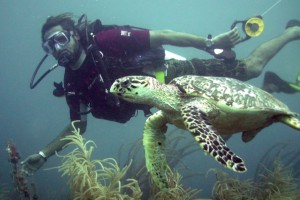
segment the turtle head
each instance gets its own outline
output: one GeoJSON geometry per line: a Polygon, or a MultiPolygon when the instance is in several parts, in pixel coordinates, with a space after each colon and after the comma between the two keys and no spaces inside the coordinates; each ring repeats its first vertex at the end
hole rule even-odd
{"type": "Polygon", "coordinates": [[[157,86],[160,85],[159,81],[152,77],[148,76],[126,76],[115,80],[111,87],[110,88],[110,92],[120,98],[130,102],[137,103],[142,103],[147,104],[148,100],[153,96],[153,93],[152,93],[157,86]]]}

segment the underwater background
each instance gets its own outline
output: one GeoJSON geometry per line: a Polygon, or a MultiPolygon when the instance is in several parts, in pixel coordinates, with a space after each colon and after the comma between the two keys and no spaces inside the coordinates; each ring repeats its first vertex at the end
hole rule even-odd
{"type": "MultiPolygon", "coordinates": [[[[40,60],[44,55],[41,45],[41,39],[40,30],[47,17],[65,12],[72,12],[78,17],[85,12],[89,20],[100,19],[105,24],[131,25],[153,29],[170,29],[205,36],[209,34],[215,35],[229,30],[234,20],[242,20],[262,14],[270,8],[264,15],[265,29],[262,35],[240,44],[234,48],[238,58],[245,58],[260,44],[282,33],[288,20],[293,19],[300,19],[300,0],[284,0],[280,1],[272,0],[228,0],[224,1],[212,0],[106,0],[50,0],[28,0],[24,1],[14,0],[0,0],[0,59],[1,63],[0,84],[0,121],[1,125],[0,142],[0,185],[12,189],[11,167],[5,150],[9,141],[15,144],[23,159],[32,154],[37,152],[55,138],[69,122],[69,112],[64,98],[57,98],[52,95],[53,81],[60,82],[63,77],[63,69],[59,68],[50,73],[33,91],[28,87],[33,71],[40,60]],[[275,7],[270,7],[279,1],[275,7]]],[[[278,123],[262,130],[251,142],[246,144],[241,141],[241,134],[236,134],[226,143],[230,148],[245,160],[248,170],[246,174],[235,174],[219,165],[209,156],[205,156],[201,150],[195,152],[186,157],[182,161],[190,173],[199,173],[203,175],[189,177],[183,180],[183,185],[204,190],[198,195],[204,198],[211,198],[211,190],[215,180],[215,174],[206,172],[212,168],[222,170],[229,174],[242,180],[253,178],[257,165],[268,149],[279,143],[288,143],[289,152],[299,151],[300,132],[278,123]]],[[[117,158],[121,146],[131,144],[142,137],[143,126],[146,118],[140,112],[138,116],[131,119],[127,124],[120,124],[103,120],[95,119],[88,115],[88,127],[84,137],[95,142],[97,146],[93,154],[94,159],[103,159],[109,157],[117,158]]],[[[43,170],[61,164],[61,158],[54,156],[30,179],[35,182],[40,199],[67,199],[69,192],[66,179],[56,170],[43,170]]],[[[263,73],[268,70],[278,73],[284,80],[294,82],[297,74],[300,70],[300,42],[296,41],[288,44],[269,62],[260,76],[248,82],[260,88],[263,80],[263,73]]],[[[165,46],[166,49],[188,58],[210,58],[209,55],[196,49],[165,46]]],[[[300,113],[300,93],[291,95],[275,93],[276,97],[288,105],[292,111],[300,113]]],[[[56,62],[53,58],[48,58],[44,64],[41,71],[46,70],[56,62]]],[[[185,142],[190,142],[194,140],[189,133],[184,132],[185,142]]],[[[62,155],[71,151],[73,147],[70,147],[58,153],[62,155]]],[[[175,127],[169,126],[171,132],[175,127]]]]}

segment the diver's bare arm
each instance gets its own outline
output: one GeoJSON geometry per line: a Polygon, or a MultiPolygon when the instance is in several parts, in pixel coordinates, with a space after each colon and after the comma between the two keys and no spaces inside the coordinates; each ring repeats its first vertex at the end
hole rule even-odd
{"type": "MultiPolygon", "coordinates": [[[[45,155],[48,158],[55,154],[55,152],[61,151],[65,146],[68,142],[69,141],[64,140],[60,140],[66,136],[74,134],[72,133],[73,129],[72,124],[69,124],[58,136],[43,149],[41,150],[45,155]]],[[[87,123],[86,121],[81,121],[79,122],[74,124],[76,128],[80,128],[80,133],[82,134],[84,133],[86,129],[87,123]]]]}
{"type": "MultiPolygon", "coordinates": [[[[154,31],[150,31],[150,47],[154,47],[162,45],[170,45],[182,47],[193,47],[202,50],[206,48],[207,46],[207,38],[205,37],[195,35],[186,33],[178,32],[170,30],[152,30],[154,31]]],[[[235,28],[229,31],[218,35],[212,38],[213,46],[213,47],[218,48],[229,48],[233,47],[237,44],[242,40],[241,36],[240,36],[237,28],[235,28]]]]}

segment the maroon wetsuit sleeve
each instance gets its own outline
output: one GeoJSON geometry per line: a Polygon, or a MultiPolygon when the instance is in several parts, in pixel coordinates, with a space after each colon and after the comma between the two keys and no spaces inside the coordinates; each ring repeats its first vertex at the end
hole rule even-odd
{"type": "Polygon", "coordinates": [[[139,30],[121,29],[117,28],[119,29],[114,29],[102,31],[96,34],[96,40],[98,44],[100,49],[104,54],[105,55],[115,57],[124,57],[128,56],[133,55],[138,52],[144,51],[150,49],[150,41],[149,30],[139,30]]]}

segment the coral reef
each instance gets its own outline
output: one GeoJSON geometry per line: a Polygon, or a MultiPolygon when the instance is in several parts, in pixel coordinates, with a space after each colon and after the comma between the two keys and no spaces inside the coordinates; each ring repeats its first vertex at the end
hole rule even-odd
{"type": "Polygon", "coordinates": [[[169,168],[167,172],[168,182],[168,189],[163,191],[158,188],[154,183],[151,183],[151,185],[152,195],[153,199],[162,200],[189,200],[194,199],[196,195],[200,192],[200,190],[187,188],[188,189],[184,188],[183,187],[181,183],[180,185],[182,177],[177,171],[173,171],[169,168]]]}
{"type": "Polygon", "coordinates": [[[298,183],[300,179],[300,170],[299,166],[300,164],[300,160],[299,156],[300,152],[299,147],[297,143],[293,144],[291,143],[287,143],[281,142],[283,143],[278,143],[270,147],[262,157],[259,162],[260,164],[261,165],[257,167],[255,174],[255,178],[259,178],[259,174],[263,173],[266,167],[267,168],[271,170],[273,170],[274,166],[273,162],[275,161],[273,160],[280,160],[280,161],[284,166],[292,169],[294,177],[298,179],[298,183]]]}
{"type": "Polygon", "coordinates": [[[101,160],[91,160],[91,156],[95,145],[92,141],[85,141],[83,137],[80,134],[80,130],[75,128],[76,121],[72,123],[74,130],[72,135],[66,137],[63,139],[71,142],[68,144],[73,144],[78,145],[76,149],[66,155],[62,156],[63,164],[57,167],[64,177],[66,174],[69,178],[69,183],[72,194],[72,199],[77,200],[97,200],[106,199],[113,200],[124,199],[137,200],[141,199],[142,192],[141,191],[136,180],[132,179],[128,179],[126,184],[122,183],[122,179],[129,168],[130,164],[121,169],[119,167],[117,163],[113,158],[109,158],[101,160]],[[130,191],[130,193],[123,192],[125,191],[130,191]]]}
{"type": "Polygon", "coordinates": [[[22,169],[19,164],[19,159],[20,161],[21,157],[16,147],[12,142],[8,142],[8,144],[6,150],[8,154],[8,161],[10,162],[11,166],[11,176],[13,180],[14,186],[15,191],[13,195],[16,195],[20,197],[18,198],[32,200],[37,200],[38,196],[36,192],[36,188],[34,182],[28,180],[28,177],[27,177],[22,169]]]}
{"type": "Polygon", "coordinates": [[[255,176],[253,180],[240,181],[239,179],[230,177],[225,173],[216,172],[216,182],[213,189],[213,196],[218,200],[241,200],[239,199],[248,200],[296,200],[300,199],[300,189],[298,184],[297,186],[297,174],[294,173],[294,168],[298,174],[299,170],[295,163],[300,162],[296,158],[300,151],[292,151],[289,148],[288,152],[284,153],[285,148],[290,145],[284,144],[276,144],[268,150],[262,158],[256,172],[255,176]]]}
{"type": "MultiPolygon", "coordinates": [[[[122,155],[125,151],[121,149],[119,159],[124,161],[124,167],[120,168],[116,160],[109,158],[101,160],[92,160],[91,158],[95,145],[92,141],[85,141],[79,130],[74,127],[74,135],[66,137],[65,140],[71,141],[70,143],[78,146],[70,153],[62,157],[64,163],[57,168],[62,174],[69,176],[69,183],[72,193],[72,199],[84,199],[88,200],[105,199],[130,199],[135,200],[145,199],[149,200],[153,199],[158,200],[182,200],[195,199],[200,190],[196,189],[184,188],[181,183],[182,177],[175,169],[176,165],[180,164],[186,168],[181,160],[186,156],[197,150],[193,145],[181,143],[181,135],[172,133],[173,138],[169,137],[167,155],[171,168],[167,169],[168,190],[160,190],[153,184],[145,167],[145,161],[143,155],[143,148],[140,140],[129,147],[128,154],[122,155]]],[[[225,173],[214,171],[216,175],[216,182],[213,188],[212,193],[213,198],[217,200],[286,200],[284,199],[295,200],[300,199],[300,189],[295,180],[295,174],[292,173],[295,166],[294,164],[287,165],[281,163],[281,160],[274,156],[280,154],[285,156],[283,162],[292,161],[298,164],[296,157],[297,151],[289,151],[285,155],[282,150],[287,145],[278,145],[273,147],[263,156],[254,179],[242,181],[225,173]]]]}
{"type": "MultiPolygon", "coordinates": [[[[49,169],[56,169],[63,174],[61,176],[68,176],[68,182],[72,195],[72,199],[77,200],[100,200],[104,199],[115,200],[121,199],[132,200],[149,199],[162,200],[181,200],[196,199],[195,196],[201,191],[196,189],[184,189],[180,183],[182,178],[177,171],[168,170],[168,181],[169,189],[161,192],[151,181],[145,167],[145,163],[144,156],[136,153],[143,149],[142,148],[141,140],[130,146],[129,154],[125,158],[125,163],[123,168],[119,167],[117,162],[114,158],[109,158],[101,160],[91,160],[93,149],[96,145],[92,140],[86,141],[80,134],[80,130],[75,127],[76,121],[72,123],[73,127],[73,135],[68,136],[63,139],[68,141],[68,145],[73,144],[77,147],[71,152],[63,156],[57,155],[62,158],[63,165],[51,168],[49,169]],[[139,184],[140,183],[144,186],[142,191],[140,188],[139,184]],[[142,197],[144,191],[147,194],[142,197]],[[125,184],[123,180],[127,181],[125,184]],[[138,162],[133,162],[134,160],[138,162]]],[[[183,157],[188,154],[193,152],[191,145],[184,145],[176,151],[173,149],[179,144],[180,137],[176,136],[172,140],[169,151],[172,165],[177,165],[180,161],[181,156],[183,157]]]]}
{"type": "Polygon", "coordinates": [[[287,199],[292,200],[296,200],[300,199],[300,189],[298,185],[296,184],[294,176],[291,169],[288,167],[283,167],[283,166],[277,158],[274,162],[274,170],[272,171],[267,169],[266,168],[264,173],[260,174],[255,183],[257,186],[257,192],[256,192],[259,199],[274,200],[282,200],[287,199]]]}
{"type": "Polygon", "coordinates": [[[92,153],[96,145],[92,140],[86,141],[80,134],[80,130],[75,128],[75,122],[73,122],[74,134],[66,137],[63,140],[69,141],[68,145],[73,144],[77,147],[71,152],[63,156],[57,155],[62,158],[63,164],[54,168],[61,172],[63,176],[68,176],[68,182],[72,195],[72,199],[77,200],[98,200],[103,199],[116,200],[121,199],[136,200],[145,199],[149,200],[153,199],[158,200],[180,200],[201,199],[196,197],[200,191],[199,189],[184,188],[181,183],[182,177],[174,168],[178,165],[182,166],[179,168],[188,170],[182,161],[184,157],[199,149],[189,143],[184,144],[181,139],[184,138],[180,135],[172,133],[172,137],[169,136],[167,154],[168,161],[172,169],[168,168],[167,172],[168,182],[168,189],[163,191],[159,190],[153,183],[146,170],[141,139],[129,147],[129,153],[124,157],[121,153],[125,149],[120,149],[120,157],[123,157],[124,163],[122,168],[118,167],[118,163],[114,158],[109,158],[101,160],[92,160],[92,153]]]}
{"type": "Polygon", "coordinates": [[[300,150],[297,142],[293,144],[289,142],[287,143],[281,142],[283,143],[278,143],[270,147],[269,149],[261,159],[259,162],[261,164],[257,167],[254,179],[255,183],[260,187],[264,189],[260,194],[261,198],[270,199],[300,199],[300,191],[299,184],[300,172],[299,167],[300,161],[299,156],[300,150]]]}
{"type": "Polygon", "coordinates": [[[250,197],[254,194],[251,193],[256,190],[255,189],[252,182],[249,180],[245,181],[241,181],[237,178],[230,177],[227,173],[214,171],[216,174],[216,182],[214,186],[212,191],[213,195],[216,200],[246,200],[255,199],[250,197]]]}
{"type": "Polygon", "coordinates": [[[4,186],[0,186],[0,200],[7,200],[11,199],[9,196],[9,190],[4,186]]]}
{"type": "Polygon", "coordinates": [[[183,140],[185,137],[181,136],[183,131],[176,129],[172,131],[168,132],[169,136],[167,138],[167,144],[166,154],[169,165],[167,172],[168,181],[169,189],[162,191],[158,189],[152,181],[146,168],[145,163],[145,159],[143,149],[142,141],[143,140],[139,139],[134,143],[130,145],[124,146],[119,150],[119,156],[118,161],[125,160],[125,161],[121,163],[127,163],[133,161],[131,166],[127,172],[126,177],[131,177],[138,180],[140,186],[143,193],[142,199],[170,199],[174,200],[179,199],[193,199],[202,190],[188,188],[184,188],[181,183],[183,177],[174,169],[176,168],[182,172],[185,172],[185,178],[202,175],[203,174],[192,174],[182,161],[184,157],[196,151],[200,151],[197,145],[193,142],[184,143],[183,140]],[[128,151],[125,147],[129,147],[128,151]]]}

